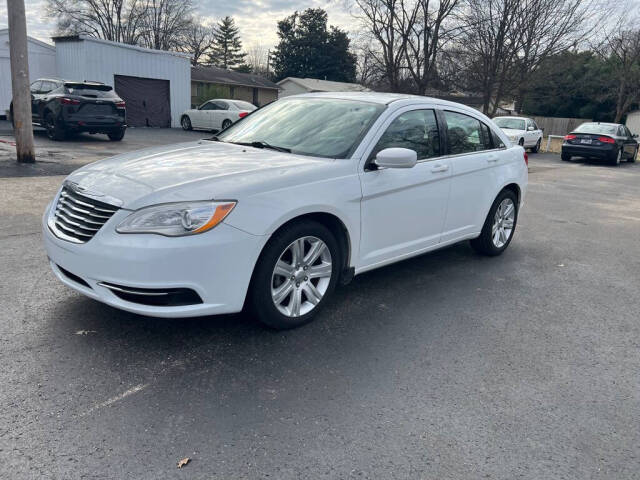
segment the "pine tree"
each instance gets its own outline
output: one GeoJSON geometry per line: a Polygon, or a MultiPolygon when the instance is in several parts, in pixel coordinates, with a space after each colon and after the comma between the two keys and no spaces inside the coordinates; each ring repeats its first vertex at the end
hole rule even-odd
{"type": "Polygon", "coordinates": [[[209,56],[208,63],[221,68],[230,69],[234,69],[243,68],[244,60],[246,54],[241,52],[242,48],[242,44],[239,35],[239,30],[232,17],[227,16],[220,21],[215,29],[213,45],[209,56]]]}
{"type": "Polygon", "coordinates": [[[310,8],[300,13],[296,12],[292,15],[278,22],[278,35],[280,40],[272,56],[272,64],[274,68],[276,78],[281,79],[287,77],[306,77],[346,82],[354,82],[356,74],[356,56],[349,50],[350,42],[347,33],[333,26],[327,26],[327,12],[320,8],[316,9],[310,8]]]}

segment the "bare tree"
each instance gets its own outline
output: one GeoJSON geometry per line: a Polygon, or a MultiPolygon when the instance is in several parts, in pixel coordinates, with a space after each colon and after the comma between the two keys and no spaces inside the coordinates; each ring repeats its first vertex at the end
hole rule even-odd
{"type": "Polygon", "coordinates": [[[191,61],[192,65],[199,65],[204,63],[204,60],[210,51],[213,44],[213,35],[214,31],[213,27],[199,23],[196,18],[192,18],[190,24],[183,33],[180,42],[179,50],[191,54],[192,58],[191,61]]]}
{"type": "Polygon", "coordinates": [[[180,46],[180,42],[191,25],[191,15],[193,11],[191,0],[146,0],[146,6],[145,11],[142,17],[142,32],[140,36],[140,45],[150,48],[161,50],[169,50],[176,49],[180,46]]]}
{"type": "Polygon", "coordinates": [[[260,42],[256,42],[247,48],[245,60],[246,64],[250,66],[252,72],[264,75],[268,74],[269,50],[265,45],[260,42]]]}
{"type": "Polygon", "coordinates": [[[490,116],[494,115],[500,102],[509,86],[509,82],[513,80],[513,67],[521,40],[521,33],[517,27],[517,17],[520,12],[520,0],[467,0],[466,10],[463,26],[465,30],[460,52],[466,60],[466,69],[473,87],[482,93],[483,101],[482,109],[484,113],[490,116]]]}
{"type": "Polygon", "coordinates": [[[411,0],[354,0],[357,9],[355,14],[360,20],[364,28],[373,38],[379,48],[368,48],[368,53],[375,62],[383,66],[388,87],[393,91],[398,91],[402,78],[402,71],[405,66],[406,51],[410,33],[414,26],[419,9],[417,4],[411,0]]]}
{"type": "Polygon", "coordinates": [[[417,93],[424,94],[437,75],[437,61],[442,47],[451,37],[453,33],[460,29],[456,21],[447,26],[447,22],[461,2],[460,0],[442,0],[438,1],[428,0],[417,0],[416,6],[417,10],[416,20],[411,27],[409,31],[405,53],[407,67],[414,81],[417,93]]]}
{"type": "Polygon", "coordinates": [[[624,30],[612,35],[606,39],[599,53],[606,58],[614,75],[615,95],[616,106],[615,123],[619,123],[634,103],[640,102],[640,30],[624,30]]]}
{"type": "Polygon", "coordinates": [[[48,0],[47,13],[50,18],[56,19],[58,32],[65,34],[83,34],[103,39],[132,44],[138,43],[142,19],[146,11],[146,0],[48,0]]]}
{"type": "Polygon", "coordinates": [[[589,12],[594,10],[594,1],[576,0],[529,0],[521,5],[521,13],[516,17],[517,27],[520,33],[520,45],[518,45],[516,64],[517,71],[516,104],[517,110],[521,106],[528,87],[528,80],[544,59],[580,44],[588,33],[584,28],[589,12]]]}

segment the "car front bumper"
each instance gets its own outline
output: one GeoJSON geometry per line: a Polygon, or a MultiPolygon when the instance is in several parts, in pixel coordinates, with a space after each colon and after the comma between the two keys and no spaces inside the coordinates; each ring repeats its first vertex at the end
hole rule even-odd
{"type": "Polygon", "coordinates": [[[206,233],[184,237],[167,237],[151,234],[118,234],[114,228],[131,212],[126,210],[117,211],[88,242],[81,244],[72,243],[56,237],[47,224],[50,205],[43,216],[43,233],[45,248],[52,268],[58,279],[71,288],[89,297],[120,309],[140,314],[158,317],[188,317],[238,312],[242,310],[254,266],[266,238],[250,234],[223,223],[206,233]],[[142,291],[191,290],[201,298],[201,303],[172,306],[145,305],[145,296],[135,296],[136,302],[122,297],[122,293],[104,285],[117,285],[125,290],[142,291]]]}

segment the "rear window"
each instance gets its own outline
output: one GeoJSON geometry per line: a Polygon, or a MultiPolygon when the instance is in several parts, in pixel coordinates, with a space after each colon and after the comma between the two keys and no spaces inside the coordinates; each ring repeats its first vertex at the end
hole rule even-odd
{"type": "Polygon", "coordinates": [[[248,102],[235,100],[233,101],[228,102],[232,104],[236,107],[241,110],[247,110],[252,111],[256,109],[256,107],[252,104],[248,102]]]}
{"type": "Polygon", "coordinates": [[[106,85],[102,86],[88,85],[76,84],[78,85],[65,85],[66,90],[69,94],[82,96],[92,98],[116,98],[117,96],[112,87],[106,85]]]}
{"type": "Polygon", "coordinates": [[[575,129],[574,132],[580,133],[593,134],[599,134],[616,135],[618,125],[610,125],[594,123],[584,123],[575,129]]]}

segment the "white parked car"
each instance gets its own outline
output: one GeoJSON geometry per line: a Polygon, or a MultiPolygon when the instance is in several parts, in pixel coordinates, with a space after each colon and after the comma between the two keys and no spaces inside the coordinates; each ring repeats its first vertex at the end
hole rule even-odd
{"type": "Polygon", "coordinates": [[[506,116],[508,117],[497,117],[493,119],[494,123],[503,130],[508,137],[510,141],[525,148],[530,148],[533,153],[537,153],[539,151],[543,135],[543,130],[539,128],[533,119],[530,118],[506,116]]]}
{"type": "Polygon", "coordinates": [[[247,304],[264,323],[276,328],[288,328],[308,322],[327,301],[337,284],[367,271],[467,239],[482,254],[498,255],[506,249],[512,239],[527,187],[527,156],[522,147],[511,144],[491,120],[472,108],[441,100],[404,95],[376,93],[319,93],[287,97],[263,108],[211,139],[124,154],[81,167],[67,178],[43,216],[44,241],[53,271],[63,283],[94,299],[131,312],[160,317],[181,317],[238,312],[247,304]]]}
{"type": "Polygon", "coordinates": [[[181,124],[184,130],[198,129],[202,130],[217,131],[226,129],[238,120],[246,116],[257,108],[251,103],[240,100],[218,99],[212,99],[202,104],[196,109],[192,109],[185,111],[181,117],[181,124]]]}

